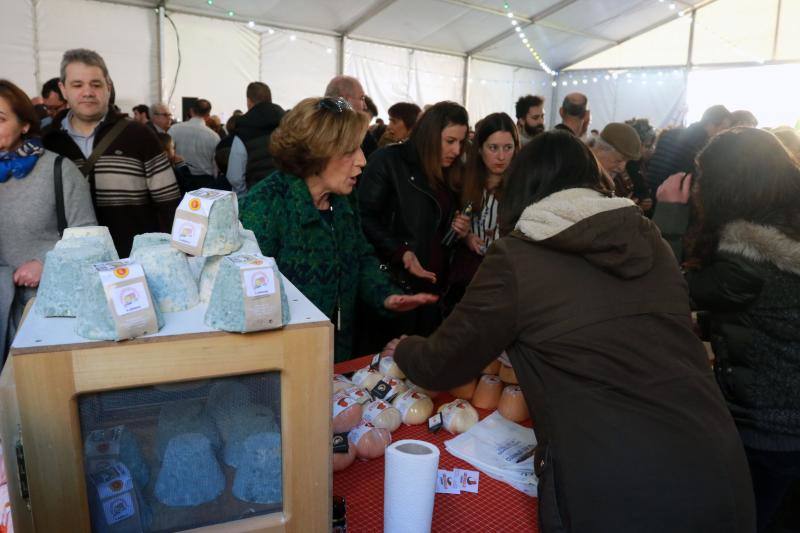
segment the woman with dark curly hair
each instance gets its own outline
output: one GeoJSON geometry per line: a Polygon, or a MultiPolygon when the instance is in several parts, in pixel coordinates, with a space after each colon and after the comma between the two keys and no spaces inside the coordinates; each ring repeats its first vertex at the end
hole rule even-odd
{"type": "Polygon", "coordinates": [[[279,169],[257,184],[242,201],[240,216],[244,227],[253,230],[264,255],[274,257],[282,273],[304,293],[335,325],[335,361],[346,360],[352,356],[353,318],[356,299],[360,299],[378,311],[406,311],[437,300],[434,296],[426,294],[404,295],[390,283],[388,275],[381,268],[362,232],[358,208],[352,192],[366,160],[360,146],[368,126],[368,116],[354,111],[343,98],[307,98],[298,103],[283,119],[271,137],[270,150],[279,169]]]}
{"type": "MultiPolygon", "coordinates": [[[[736,423],[745,447],[755,491],[759,531],[765,531],[793,480],[800,480],[800,206],[800,166],[773,134],[753,128],[736,128],[716,136],[698,156],[694,198],[699,208],[699,224],[694,243],[688,252],[690,269],[686,275],[691,296],[698,309],[707,311],[710,318],[710,340],[715,356],[715,375],[736,423]]],[[[693,176],[675,173],[658,190],[658,204],[688,204],[693,176]]]]}

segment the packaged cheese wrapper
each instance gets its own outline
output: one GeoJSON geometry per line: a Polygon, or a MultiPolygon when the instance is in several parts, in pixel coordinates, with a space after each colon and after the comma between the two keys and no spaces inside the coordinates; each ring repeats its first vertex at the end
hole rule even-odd
{"type": "Polygon", "coordinates": [[[76,333],[82,337],[94,340],[123,340],[157,332],[163,325],[163,318],[151,295],[142,266],[130,259],[106,262],[83,267],[80,302],[77,310],[76,333]]]}
{"type": "Polygon", "coordinates": [[[404,392],[408,389],[404,382],[395,378],[385,377],[377,383],[370,391],[370,393],[374,399],[382,399],[388,401],[390,401],[399,394],[404,392]]]}
{"type": "Polygon", "coordinates": [[[356,460],[356,447],[349,439],[348,434],[334,434],[332,439],[333,459],[333,471],[336,472],[343,470],[350,466],[356,460]]]}
{"type": "Polygon", "coordinates": [[[415,390],[424,394],[433,399],[437,397],[441,392],[437,391],[426,389],[415,384],[409,379],[406,379],[405,382],[409,390],[415,390]]]}
{"type": "Polygon", "coordinates": [[[479,416],[477,412],[469,402],[461,399],[457,399],[452,402],[443,405],[439,407],[438,412],[442,413],[443,420],[443,424],[446,430],[454,434],[459,434],[465,432],[479,421],[479,416]]]}
{"type": "Polygon", "coordinates": [[[467,400],[472,399],[476,387],[477,381],[475,378],[467,383],[454,388],[449,391],[452,396],[456,398],[467,400]]]}
{"type": "Polygon", "coordinates": [[[353,382],[344,376],[336,373],[333,377],[333,394],[337,394],[336,393],[354,386],[353,382]]]}
{"type": "Polygon", "coordinates": [[[334,433],[346,433],[356,426],[361,422],[363,411],[362,405],[354,398],[350,396],[343,391],[333,396],[332,401],[332,417],[333,415],[332,429],[334,433]]]}
{"type": "Polygon", "coordinates": [[[499,378],[504,382],[508,384],[519,384],[515,372],[511,366],[501,365],[499,373],[499,378]]]}
{"type": "Polygon", "coordinates": [[[205,322],[208,326],[225,331],[236,332],[247,332],[280,328],[289,323],[290,319],[288,302],[283,285],[282,277],[273,259],[254,254],[232,254],[222,261],[205,317],[205,322]]]}
{"type": "Polygon", "coordinates": [[[394,400],[393,404],[401,414],[403,422],[409,425],[415,425],[424,423],[431,415],[433,411],[433,402],[428,396],[421,392],[411,389],[401,394],[394,400]]]}
{"type": "Polygon", "coordinates": [[[192,276],[186,255],[180,251],[172,247],[168,243],[149,246],[141,246],[131,252],[131,258],[141,264],[144,269],[148,284],[158,306],[162,312],[173,312],[182,311],[193,307],[199,303],[198,287],[192,276]]]}
{"type": "Polygon", "coordinates": [[[76,316],[80,302],[81,292],[83,281],[83,270],[87,265],[114,260],[111,253],[97,237],[78,237],[65,241],[59,241],[55,248],[46,254],[35,305],[35,310],[40,316],[51,317],[71,317],[76,316]]]}
{"type": "Polygon", "coordinates": [[[374,388],[376,384],[384,378],[384,375],[377,370],[367,366],[355,372],[352,378],[353,383],[361,387],[370,391],[374,388]]]}
{"type": "Polygon", "coordinates": [[[241,245],[241,237],[239,229],[237,197],[233,192],[206,188],[202,188],[185,194],[175,214],[171,235],[172,245],[185,253],[196,256],[209,256],[226,255],[238,250],[241,245]]]}
{"type": "Polygon", "coordinates": [[[528,419],[530,415],[524,396],[521,389],[518,385],[508,385],[503,389],[501,398],[497,410],[505,419],[518,423],[528,419]]]}
{"type": "Polygon", "coordinates": [[[388,431],[393,432],[401,425],[401,415],[399,411],[388,402],[379,399],[373,401],[366,406],[362,416],[363,420],[372,423],[375,427],[390,430],[388,431]]]}
{"type": "Polygon", "coordinates": [[[386,447],[391,443],[391,434],[388,429],[377,428],[369,422],[363,421],[350,431],[349,438],[356,448],[358,458],[364,460],[373,459],[384,455],[386,447]]]}
{"type": "Polygon", "coordinates": [[[379,367],[380,372],[387,376],[399,379],[403,379],[406,377],[405,375],[395,362],[392,355],[381,357],[379,367]]]}
{"type": "Polygon", "coordinates": [[[362,405],[366,405],[370,403],[373,399],[367,390],[357,386],[351,384],[351,386],[341,391],[341,393],[350,397],[358,403],[362,405]]]}
{"type": "Polygon", "coordinates": [[[497,375],[484,375],[480,378],[472,399],[472,403],[475,407],[483,409],[493,409],[497,408],[502,393],[504,385],[497,375]]]}
{"type": "Polygon", "coordinates": [[[497,375],[500,369],[501,362],[497,359],[495,359],[490,363],[483,369],[481,373],[491,375],[497,375]]]}

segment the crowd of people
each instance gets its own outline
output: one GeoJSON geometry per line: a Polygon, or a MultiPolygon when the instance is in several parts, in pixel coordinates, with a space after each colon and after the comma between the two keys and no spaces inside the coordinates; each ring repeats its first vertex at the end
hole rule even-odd
{"type": "Polygon", "coordinates": [[[378,113],[358,79],[337,75],[318,97],[305,98],[288,111],[273,102],[268,84],[253,81],[244,91],[248,111],[235,113],[223,128],[207,99],[196,99],[186,122],[175,122],[166,104],[136,105],[131,119],[115,107],[111,77],[100,54],[80,48],[64,53],[58,78],[48,81],[34,102],[10,81],[0,80],[0,304],[0,333],[6,348],[41,277],[44,254],[54,246],[65,226],[107,225],[121,258],[128,256],[135,234],[168,231],[182,193],[205,186],[236,191],[243,225],[254,232],[263,253],[335,324],[335,361],[384,349],[416,384],[439,391],[465,383],[504,350],[510,358],[535,421],[541,531],[767,531],[800,472],[800,156],[800,138],[793,128],[761,129],[752,113],[713,106],[696,124],[657,131],[641,117],[591,130],[590,102],[584,93],[566,95],[555,128],[546,132],[543,97],[528,94],[516,102],[514,118],[502,112],[471,118],[461,104],[446,101],[423,107],[401,101],[388,108],[388,123],[370,124],[378,113]],[[709,340],[714,353],[713,373],[701,340],[709,340]]]}

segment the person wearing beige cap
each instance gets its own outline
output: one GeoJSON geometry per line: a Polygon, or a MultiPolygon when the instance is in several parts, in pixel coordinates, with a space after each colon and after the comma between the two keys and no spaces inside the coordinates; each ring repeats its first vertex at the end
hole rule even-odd
{"type": "Polygon", "coordinates": [[[641,141],[635,129],[629,125],[622,123],[609,123],[596,138],[594,137],[587,143],[605,171],[611,176],[624,172],[626,163],[630,160],[638,160],[641,156],[641,141]]]}

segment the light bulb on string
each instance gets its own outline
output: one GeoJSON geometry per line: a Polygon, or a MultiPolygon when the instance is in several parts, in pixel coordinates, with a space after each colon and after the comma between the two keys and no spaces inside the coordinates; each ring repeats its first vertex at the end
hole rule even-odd
{"type": "Polygon", "coordinates": [[[554,80],[551,84],[552,87],[557,87],[558,83],[555,81],[554,80]]]}
{"type": "Polygon", "coordinates": [[[509,12],[507,15],[509,19],[510,17],[512,20],[514,16],[513,12],[509,12]]]}
{"type": "Polygon", "coordinates": [[[253,28],[255,27],[255,22],[251,20],[249,22],[248,20],[247,26],[252,29],[253,28]]]}
{"type": "Polygon", "coordinates": [[[296,36],[294,35],[290,35],[290,38],[289,36],[290,41],[294,41],[296,40],[296,36]]]}
{"type": "Polygon", "coordinates": [[[511,22],[512,26],[517,26],[518,24],[519,23],[515,20],[512,20],[511,22]]]}

